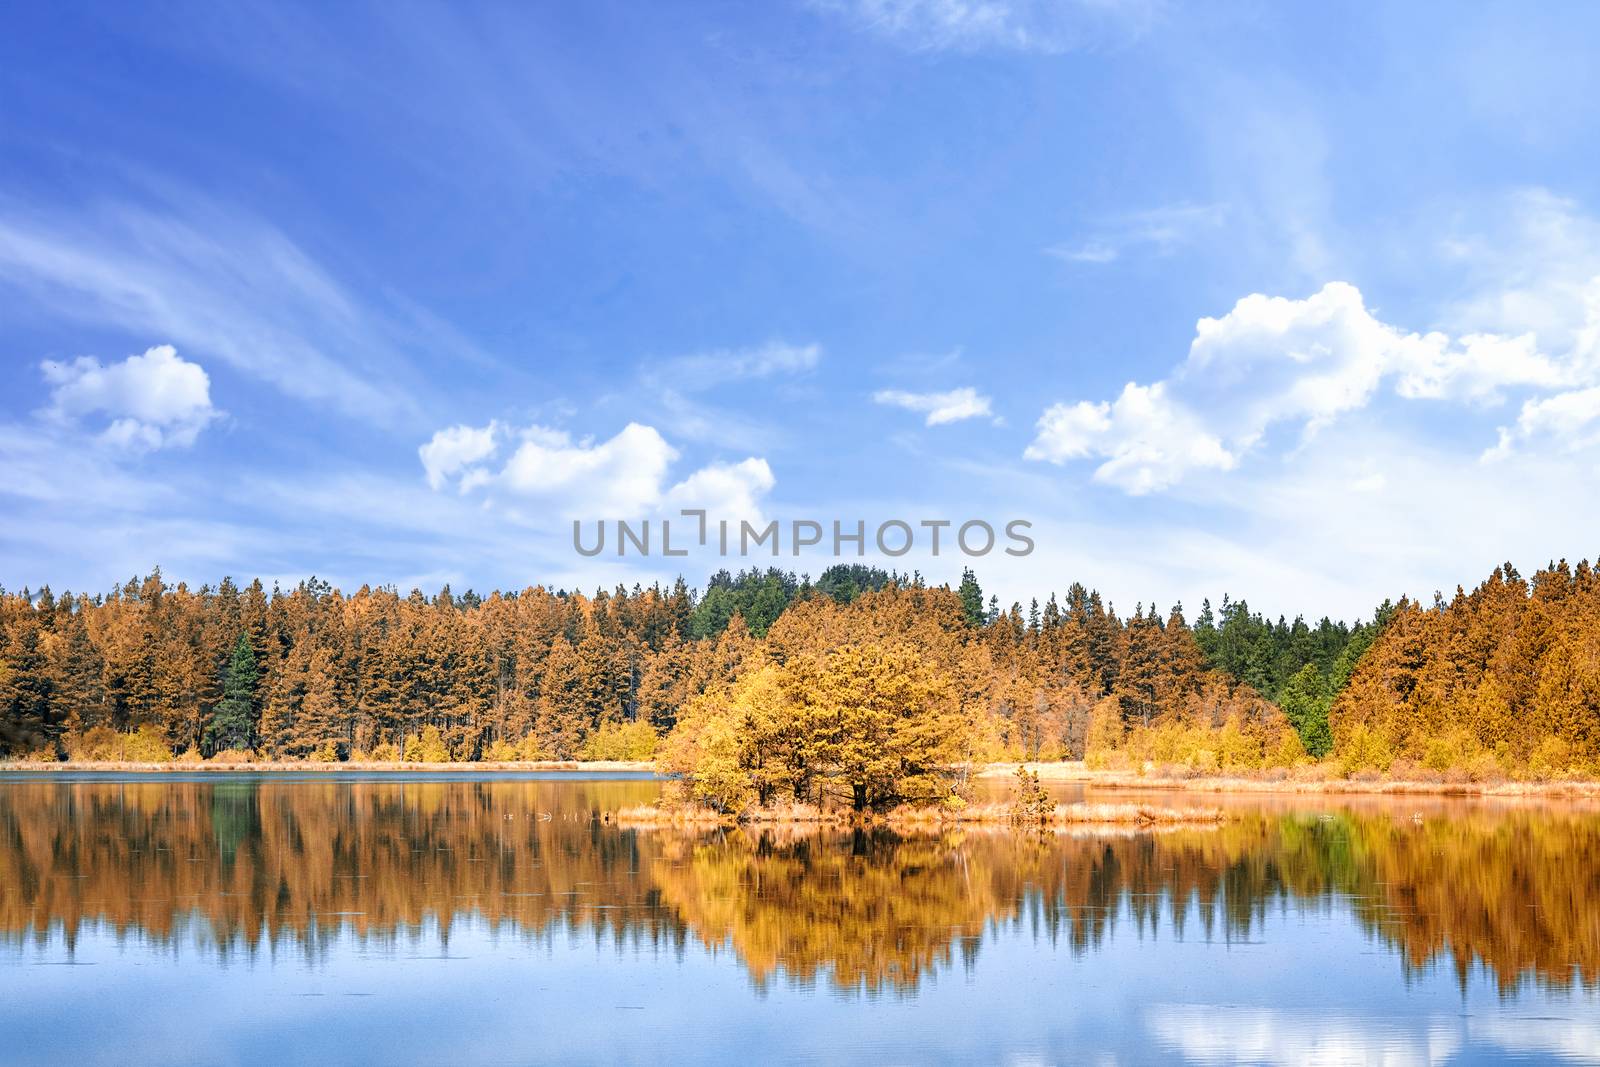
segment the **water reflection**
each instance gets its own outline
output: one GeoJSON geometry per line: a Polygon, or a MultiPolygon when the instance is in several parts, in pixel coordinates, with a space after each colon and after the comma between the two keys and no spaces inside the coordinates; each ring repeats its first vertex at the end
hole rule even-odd
{"type": "MultiPolygon", "coordinates": [[[[287,944],[313,958],[341,935],[380,947],[427,934],[447,948],[453,924],[469,920],[529,937],[556,930],[588,931],[613,944],[732,951],[757,989],[775,981],[871,994],[911,994],[930,976],[971,966],[992,932],[1021,933],[1081,955],[1096,953],[1121,923],[1135,935],[1238,945],[1253,942],[1269,914],[1345,912],[1409,974],[1445,963],[1461,980],[1482,969],[1507,996],[1529,981],[1544,989],[1595,989],[1600,982],[1600,818],[1590,811],[1433,805],[1428,810],[1252,804],[1221,829],[1038,838],[997,831],[905,837],[879,832],[805,834],[739,831],[697,835],[616,829],[596,816],[655,796],[653,782],[213,779],[186,782],[153,778],[128,781],[27,780],[0,783],[0,934],[17,946],[63,944],[69,955],[87,926],[164,945],[194,937],[223,958],[287,944]]],[[[1254,1058],[1273,1031],[1266,1016],[1186,1018],[1174,1005],[1150,1029],[1186,1035],[1188,1056],[1231,1046],[1254,1058]]]]}

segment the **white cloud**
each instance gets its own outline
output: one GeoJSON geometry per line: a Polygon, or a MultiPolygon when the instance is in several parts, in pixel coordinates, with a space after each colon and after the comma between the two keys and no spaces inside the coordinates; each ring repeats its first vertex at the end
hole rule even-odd
{"type": "Polygon", "coordinates": [[[1168,255],[1222,226],[1228,214],[1224,205],[1182,203],[1128,214],[1108,220],[1089,237],[1077,243],[1060,244],[1046,249],[1047,254],[1066,261],[1089,264],[1110,263],[1135,250],[1147,250],[1157,255],[1168,255]]]}
{"type": "Polygon", "coordinates": [[[1600,360],[1593,333],[1600,311],[1600,221],[1583,213],[1575,202],[1540,188],[1521,189],[1489,206],[1478,206],[1467,214],[1484,229],[1452,235],[1440,244],[1445,267],[1463,271],[1464,277],[1454,286],[1466,294],[1444,307],[1441,322],[1458,332],[1509,335],[1535,334],[1545,350],[1584,350],[1583,332],[1588,329],[1588,359],[1600,360]]]}
{"type": "Polygon", "coordinates": [[[360,418],[384,422],[415,411],[415,404],[396,382],[405,379],[408,362],[401,349],[421,334],[438,347],[463,352],[463,345],[446,330],[414,313],[393,322],[364,308],[282,232],[240,214],[206,207],[203,197],[185,195],[182,206],[157,212],[121,204],[70,212],[13,212],[0,200],[0,293],[15,293],[15,312],[169,338],[187,353],[221,361],[273,384],[287,395],[321,402],[360,418]]]}
{"type": "Polygon", "coordinates": [[[875,403],[902,408],[925,415],[925,425],[932,426],[946,424],[972,418],[992,416],[990,397],[979,394],[973,387],[963,387],[947,391],[920,393],[897,390],[878,390],[871,396],[875,403]]]}
{"type": "MultiPolygon", "coordinates": [[[[1533,335],[1470,334],[1453,341],[1443,332],[1411,333],[1382,321],[1368,309],[1358,289],[1345,282],[1331,282],[1305,300],[1250,294],[1223,317],[1200,319],[1186,360],[1166,379],[1145,387],[1131,382],[1115,403],[1056,404],[1046,410],[1025,457],[1059,463],[1082,458],[1100,458],[1095,478],[1136,494],[1170,487],[1195,470],[1231,470],[1278,424],[1298,427],[1307,438],[1346,414],[1366,407],[1387,381],[1400,398],[1492,404],[1510,390],[1544,390],[1582,385],[1596,376],[1589,360],[1577,350],[1560,359],[1540,351],[1533,335]]],[[[1566,426],[1554,413],[1535,412],[1530,420],[1566,426]]],[[[1583,406],[1574,400],[1569,417],[1583,406]]]]}
{"type": "Polygon", "coordinates": [[[453,483],[460,494],[482,489],[521,511],[522,504],[538,504],[542,510],[531,518],[539,522],[552,511],[566,517],[593,519],[637,518],[665,508],[704,507],[714,517],[759,518],[761,500],[776,482],[766,461],[755,456],[734,464],[712,463],[673,483],[668,475],[680,453],[653,427],[632,422],[607,440],[577,439],[562,431],[534,425],[516,432],[494,421],[483,427],[455,426],[438,432],[418,450],[431,488],[439,491],[453,483]],[[499,455],[503,440],[516,442],[498,469],[489,462],[499,455]]]}
{"type": "Polygon", "coordinates": [[[533,426],[522,433],[522,442],[509,458],[497,481],[522,496],[565,501],[567,509],[597,518],[630,517],[655,506],[660,501],[662,480],[678,454],[654,428],[631,422],[606,442],[576,441],[563,432],[533,426]]]}
{"type": "Polygon", "coordinates": [[[1024,453],[1026,458],[1061,463],[1072,459],[1099,457],[1105,460],[1094,473],[1094,479],[1137,495],[1168,488],[1194,469],[1230,470],[1237,458],[1189,412],[1169,400],[1164,382],[1145,387],[1129,382],[1115,402],[1055,404],[1039,419],[1037,437],[1024,453]]]}
{"type": "Polygon", "coordinates": [[[842,16],[861,28],[895,43],[917,51],[973,51],[990,49],[1057,54],[1110,40],[1132,39],[1145,32],[1154,20],[1160,5],[1154,0],[954,0],[813,0],[816,8],[842,16]]]}
{"type": "MultiPolygon", "coordinates": [[[[754,347],[712,350],[650,363],[641,370],[639,380],[663,425],[679,438],[710,443],[729,449],[757,449],[769,447],[781,432],[770,419],[758,419],[726,405],[707,402],[699,396],[731,384],[755,380],[800,378],[820,364],[823,352],[820,344],[796,344],[775,340],[754,347]]],[[[794,388],[787,380],[782,386],[794,388]]]]}
{"type": "Polygon", "coordinates": [[[418,449],[430,487],[436,490],[441,489],[453,475],[462,474],[461,484],[464,491],[481,478],[483,469],[474,465],[493,456],[497,449],[501,428],[498,422],[492,420],[487,426],[480,428],[460,425],[436,432],[433,437],[418,449]]]}
{"type": "Polygon", "coordinates": [[[1484,453],[1484,460],[1502,460],[1520,445],[1541,439],[1552,440],[1565,451],[1577,451],[1600,443],[1600,386],[1557,394],[1553,396],[1525,401],[1514,428],[1500,428],[1498,444],[1484,453]]]}
{"type": "Polygon", "coordinates": [[[717,350],[679,357],[667,361],[664,372],[652,375],[652,379],[668,381],[677,389],[694,390],[709,388],[733,381],[768,378],[780,374],[798,374],[815,368],[821,360],[821,346],[815,343],[799,345],[781,341],[771,341],[765,344],[749,348],[717,350]]]}
{"type": "Polygon", "coordinates": [[[74,422],[90,415],[105,415],[111,420],[100,436],[110,444],[135,450],[153,450],[169,446],[184,447],[192,444],[202,429],[220,414],[211,404],[208,375],[200,365],[180,358],[172,345],[161,345],[108,366],[91,357],[80,357],[69,362],[43,361],[40,368],[51,389],[51,405],[44,414],[60,422],[74,422]]]}
{"type": "Polygon", "coordinates": [[[751,457],[735,464],[712,464],[697,471],[667,491],[664,501],[672,508],[705,508],[709,518],[744,519],[757,520],[761,515],[761,499],[775,486],[775,479],[765,459],[751,457]]]}

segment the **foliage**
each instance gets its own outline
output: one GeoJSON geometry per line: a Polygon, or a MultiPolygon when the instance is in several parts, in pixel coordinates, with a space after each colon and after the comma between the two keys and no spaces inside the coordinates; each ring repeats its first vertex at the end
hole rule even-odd
{"type": "Polygon", "coordinates": [[[1431,608],[1403,599],[1333,705],[1330,716],[1334,756],[1346,770],[1388,771],[1398,761],[1434,772],[1455,771],[1537,778],[1600,774],[1600,575],[1585,562],[1572,567],[1561,561],[1525,580],[1507,563],[1469,594],[1459,589],[1449,602],[1438,596],[1431,608]]]}
{"type": "Polygon", "coordinates": [[[606,723],[586,739],[580,749],[580,758],[587,760],[622,761],[642,761],[653,759],[659,738],[656,732],[648,722],[637,721],[629,723],[606,723]]]}
{"type": "Polygon", "coordinates": [[[1017,792],[1009,809],[1010,820],[1013,825],[1020,826],[1043,827],[1055,806],[1048,792],[1041,784],[1037,772],[1029,772],[1025,766],[1019,764],[1015,772],[1017,792]]]}
{"type": "Polygon", "coordinates": [[[426,725],[417,733],[406,738],[403,753],[404,762],[437,763],[451,762],[451,755],[438,727],[430,723],[426,725]]]}
{"type": "Polygon", "coordinates": [[[1204,607],[1192,631],[1181,613],[1140,604],[1125,618],[1085,586],[1004,610],[966,571],[957,590],[854,564],[829,568],[816,583],[774,570],[717,575],[699,597],[683,583],[585,594],[537,588],[485,596],[363,588],[349,596],[314,578],[289,590],[223,583],[194,590],[151,573],[103,596],[0,593],[0,756],[148,752],[258,750],[273,758],[418,753],[425,733],[447,759],[564,759],[644,750],[691,712],[709,722],[708,700],[738,720],[730,728],[749,752],[739,756],[757,802],[817,796],[820,780],[867,796],[940,794],[944,776],[890,766],[910,733],[883,710],[900,702],[940,708],[961,750],[952,762],[1084,758],[1101,765],[1274,766],[1323,755],[1346,772],[1561,776],[1600,770],[1600,641],[1594,571],[1559,564],[1524,582],[1508,565],[1477,590],[1425,608],[1404,599],[1358,625],[1263,620],[1242,601],[1204,607]],[[910,653],[921,663],[907,681],[888,680],[886,663],[910,653]],[[864,736],[829,727],[828,714],[848,717],[864,736]],[[1274,724],[1292,727],[1299,753],[1274,724]]]}
{"type": "Polygon", "coordinates": [[[249,748],[253,743],[256,686],[259,678],[254,652],[247,634],[242,632],[238,636],[224,676],[222,700],[214,707],[205,732],[205,746],[211,751],[249,748]]]}

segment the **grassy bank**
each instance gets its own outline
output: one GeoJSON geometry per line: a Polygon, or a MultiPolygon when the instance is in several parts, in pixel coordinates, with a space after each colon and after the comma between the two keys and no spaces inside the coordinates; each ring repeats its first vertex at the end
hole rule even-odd
{"type": "MultiPolygon", "coordinates": [[[[1044,782],[1078,783],[1098,789],[1180,791],[1224,793],[1240,792],[1306,794],[1419,794],[1485,796],[1577,797],[1600,799],[1600,780],[1563,778],[1540,781],[1477,780],[1444,772],[1425,777],[1385,777],[1369,771],[1349,777],[1338,776],[1328,765],[1262,771],[1249,774],[1198,774],[1180,767],[1153,767],[1143,772],[1089,768],[1081,761],[1021,764],[1044,782]]],[[[975,774],[979,779],[1011,779],[1019,764],[994,763],[975,774]]]]}

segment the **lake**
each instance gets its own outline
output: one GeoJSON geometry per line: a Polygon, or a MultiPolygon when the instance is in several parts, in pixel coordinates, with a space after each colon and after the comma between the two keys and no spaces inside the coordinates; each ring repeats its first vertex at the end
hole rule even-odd
{"type": "Polygon", "coordinates": [[[617,829],[603,813],[654,799],[660,786],[647,776],[547,774],[84,774],[0,775],[0,1059],[8,1063],[616,1063],[703,1062],[1016,1063],[1600,1062],[1600,814],[1594,807],[1511,801],[1140,794],[1170,806],[1227,804],[1239,817],[1219,828],[1040,836],[982,829],[941,835],[617,829]]]}

